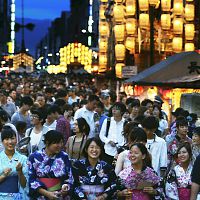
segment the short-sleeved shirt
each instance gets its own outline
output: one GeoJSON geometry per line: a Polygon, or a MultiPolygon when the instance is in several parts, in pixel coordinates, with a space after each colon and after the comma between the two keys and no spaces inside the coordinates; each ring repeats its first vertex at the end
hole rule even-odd
{"type": "Polygon", "coordinates": [[[194,164],[191,176],[192,178],[191,177],[192,182],[196,183],[196,184],[200,185],[200,169],[199,171],[200,167],[200,154],[196,159],[195,163],[194,164]]]}

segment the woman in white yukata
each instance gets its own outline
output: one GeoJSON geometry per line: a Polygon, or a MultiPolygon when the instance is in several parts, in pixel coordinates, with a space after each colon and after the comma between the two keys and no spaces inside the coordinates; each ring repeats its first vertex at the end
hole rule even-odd
{"type": "Polygon", "coordinates": [[[177,151],[177,156],[179,164],[176,165],[170,172],[167,178],[166,189],[166,194],[169,199],[174,200],[188,200],[190,199],[191,185],[191,174],[193,166],[192,161],[192,151],[190,143],[186,142],[180,145],[177,151]]]}
{"type": "Polygon", "coordinates": [[[4,127],[1,133],[1,138],[4,148],[4,149],[0,154],[0,200],[25,200],[26,198],[25,193],[25,189],[27,181],[28,170],[27,163],[27,157],[18,153],[15,149],[17,141],[16,137],[16,133],[9,127],[4,127]]]}

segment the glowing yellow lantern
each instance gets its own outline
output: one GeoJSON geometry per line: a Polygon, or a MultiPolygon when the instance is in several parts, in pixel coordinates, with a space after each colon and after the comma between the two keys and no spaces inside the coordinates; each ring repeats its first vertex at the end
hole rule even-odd
{"type": "Polygon", "coordinates": [[[122,68],[126,65],[123,63],[117,63],[115,66],[115,71],[116,75],[118,78],[122,78],[122,68]]]}
{"type": "Polygon", "coordinates": [[[119,61],[123,61],[125,58],[125,48],[124,44],[116,44],[115,47],[115,52],[116,60],[119,61]]]}
{"type": "Polygon", "coordinates": [[[188,40],[193,40],[194,38],[195,32],[195,28],[194,24],[185,24],[185,39],[188,40]]]}
{"type": "Polygon", "coordinates": [[[152,6],[154,6],[158,4],[159,2],[159,0],[149,0],[149,4],[152,6]]]}
{"type": "Polygon", "coordinates": [[[139,24],[141,28],[147,29],[149,26],[149,15],[145,13],[141,13],[139,16],[139,24]]]}
{"type": "Polygon", "coordinates": [[[136,30],[136,19],[132,18],[128,18],[126,21],[126,28],[127,34],[131,35],[135,34],[136,30]]]}
{"type": "Polygon", "coordinates": [[[106,5],[100,5],[100,9],[99,14],[100,19],[106,19],[104,13],[105,13],[106,5]]]}
{"type": "Polygon", "coordinates": [[[107,0],[101,0],[102,3],[107,3],[109,1],[107,0]]]}
{"type": "Polygon", "coordinates": [[[170,14],[162,14],[161,17],[161,26],[163,30],[170,30],[171,24],[171,19],[170,14]]]}
{"type": "Polygon", "coordinates": [[[174,34],[182,34],[183,30],[183,19],[181,18],[175,18],[173,22],[173,28],[174,34]]]}
{"type": "Polygon", "coordinates": [[[193,4],[186,4],[185,7],[185,19],[188,21],[193,21],[194,20],[195,12],[195,8],[193,4]]]}
{"type": "Polygon", "coordinates": [[[132,54],[135,48],[135,38],[133,37],[127,37],[126,40],[125,45],[127,49],[131,51],[132,54]]]}
{"type": "Polygon", "coordinates": [[[136,1],[134,0],[126,0],[126,14],[127,16],[131,16],[135,15],[136,9],[136,1]]]}
{"type": "Polygon", "coordinates": [[[170,11],[171,9],[171,0],[161,0],[161,3],[162,11],[170,11]]]}
{"type": "Polygon", "coordinates": [[[109,32],[109,30],[107,22],[100,21],[99,26],[99,31],[101,36],[107,36],[109,32]]]}
{"type": "Polygon", "coordinates": [[[176,52],[181,52],[182,50],[183,41],[182,37],[174,37],[172,43],[173,51],[176,52]]]}
{"type": "Polygon", "coordinates": [[[125,28],[124,24],[118,24],[114,26],[115,39],[118,43],[118,41],[123,41],[125,36],[125,28]]]}
{"type": "Polygon", "coordinates": [[[107,69],[106,65],[99,65],[98,70],[99,73],[102,73],[106,71],[107,69]]]}
{"type": "Polygon", "coordinates": [[[99,54],[99,65],[107,65],[107,55],[105,54],[99,54]]]}
{"type": "Polygon", "coordinates": [[[148,11],[149,7],[149,1],[147,0],[139,0],[139,7],[140,11],[148,11]]]}
{"type": "Polygon", "coordinates": [[[103,53],[107,52],[107,47],[108,43],[106,38],[101,38],[99,42],[99,52],[105,52],[103,53]]]}
{"type": "Polygon", "coordinates": [[[190,42],[189,43],[185,43],[185,51],[194,51],[195,49],[194,43],[190,42]]]}
{"type": "Polygon", "coordinates": [[[122,3],[124,1],[122,0],[115,0],[115,3],[122,3]]]}
{"type": "Polygon", "coordinates": [[[124,19],[124,6],[122,5],[114,5],[113,12],[115,21],[118,22],[122,22],[124,19]]]}
{"type": "Polygon", "coordinates": [[[183,11],[183,0],[174,0],[173,9],[173,13],[176,15],[182,15],[183,11]]]}

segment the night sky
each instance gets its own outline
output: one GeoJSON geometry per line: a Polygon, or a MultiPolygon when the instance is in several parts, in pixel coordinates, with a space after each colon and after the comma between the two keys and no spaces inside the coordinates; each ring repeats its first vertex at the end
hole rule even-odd
{"type": "MultiPolygon", "coordinates": [[[[60,16],[62,10],[63,11],[69,11],[70,9],[70,0],[24,0],[24,16],[25,18],[40,19],[55,19],[55,18],[60,16]]],[[[21,0],[17,0],[15,1],[16,5],[16,17],[19,18],[21,17],[21,0]]]]}

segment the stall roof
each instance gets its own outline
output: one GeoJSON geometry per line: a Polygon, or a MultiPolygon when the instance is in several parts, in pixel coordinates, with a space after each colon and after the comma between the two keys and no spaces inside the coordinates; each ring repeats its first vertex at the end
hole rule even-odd
{"type": "MultiPolygon", "coordinates": [[[[199,65],[200,67],[200,55],[196,52],[185,52],[177,54],[171,56],[157,64],[128,79],[124,83],[129,83],[141,85],[163,85],[175,87],[181,87],[181,83],[184,88],[186,84],[189,83],[190,87],[192,87],[191,82],[197,82],[200,80],[200,76],[196,72],[196,71],[190,74],[189,72],[189,68],[187,67],[191,66],[191,62],[196,62],[198,67],[199,65]]],[[[194,88],[195,87],[200,87],[200,82],[195,84],[194,88]]]]}

